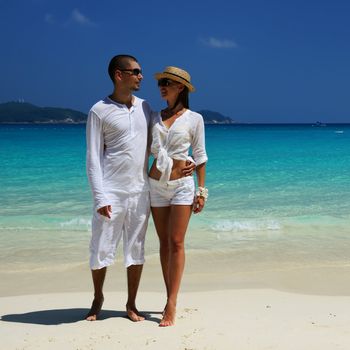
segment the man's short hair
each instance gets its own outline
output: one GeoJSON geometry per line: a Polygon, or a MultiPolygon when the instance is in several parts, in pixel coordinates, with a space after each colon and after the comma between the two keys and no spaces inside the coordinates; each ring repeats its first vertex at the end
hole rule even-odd
{"type": "Polygon", "coordinates": [[[129,68],[130,61],[138,62],[136,58],[130,55],[127,55],[123,54],[121,55],[117,55],[112,58],[109,64],[108,68],[108,72],[110,77],[114,84],[114,79],[115,71],[118,69],[125,69],[129,68]]]}

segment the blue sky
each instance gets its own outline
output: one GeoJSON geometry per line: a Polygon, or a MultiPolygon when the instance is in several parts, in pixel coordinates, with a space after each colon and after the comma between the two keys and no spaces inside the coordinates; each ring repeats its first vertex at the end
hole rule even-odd
{"type": "Polygon", "coordinates": [[[112,1],[0,0],[0,37],[1,41],[0,70],[1,82],[0,103],[21,98],[36,105],[66,107],[86,112],[98,100],[111,92],[112,86],[107,73],[108,62],[114,54],[129,53],[138,58],[144,71],[144,79],[139,96],[147,99],[154,109],[161,109],[164,105],[159,96],[153,74],[168,65],[183,67],[190,72],[197,91],[191,95],[191,106],[193,110],[208,109],[217,111],[240,122],[313,122],[317,120],[328,122],[350,122],[350,1],[325,0],[283,1],[233,0],[199,1],[195,0],[159,1],[112,1]]]}

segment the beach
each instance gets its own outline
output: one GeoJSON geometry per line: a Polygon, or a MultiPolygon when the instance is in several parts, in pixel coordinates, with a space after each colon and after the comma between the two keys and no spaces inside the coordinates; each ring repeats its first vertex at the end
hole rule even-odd
{"type": "Polygon", "coordinates": [[[159,319],[159,293],[146,293],[140,296],[140,302],[147,304],[148,320],[136,324],[129,321],[123,314],[123,304],[117,301],[121,299],[123,293],[114,292],[110,294],[110,301],[106,302],[106,310],[101,320],[93,323],[80,320],[80,314],[85,311],[80,305],[89,300],[89,295],[85,293],[77,294],[49,294],[5,299],[8,304],[16,303],[11,315],[6,316],[9,320],[2,328],[2,348],[7,349],[162,349],[295,349],[347,349],[349,345],[349,297],[333,298],[329,297],[296,295],[268,290],[237,290],[233,291],[217,291],[214,296],[212,292],[186,293],[182,296],[182,302],[192,307],[179,306],[177,323],[175,327],[163,329],[156,326],[159,319]],[[213,302],[213,298],[217,298],[215,306],[207,307],[213,302]],[[223,310],[219,315],[217,310],[223,310]]]}
{"type": "Polygon", "coordinates": [[[350,128],[347,124],[315,128],[309,125],[259,126],[206,126],[206,136],[209,158],[207,176],[209,199],[203,213],[192,217],[186,237],[186,267],[178,302],[176,326],[161,330],[158,325],[165,302],[165,293],[158,257],[158,244],[153,222],[149,222],[146,243],[146,260],[138,297],[138,308],[145,313],[146,320],[135,325],[125,317],[126,279],[120,248],[115,265],[109,268],[105,286],[105,303],[99,320],[95,322],[83,321],[92,301],[92,284],[88,264],[91,223],[91,198],[85,174],[85,131],[83,125],[1,125],[0,130],[0,160],[2,167],[0,174],[0,316],[1,349],[165,349],[277,349],[350,349],[350,253],[349,249],[350,205],[350,128]]]}
{"type": "Polygon", "coordinates": [[[144,349],[279,349],[348,349],[350,345],[350,285],[349,280],[350,266],[328,268],[324,266],[303,267],[282,265],[267,270],[265,266],[259,270],[229,265],[231,257],[220,254],[209,258],[204,252],[187,256],[187,266],[178,303],[176,326],[165,329],[158,327],[165,298],[160,269],[156,256],[149,258],[145,266],[138,297],[138,307],[146,316],[146,321],[135,323],[128,320],[125,313],[126,289],[125,271],[120,260],[109,269],[105,287],[105,302],[99,321],[89,322],[83,319],[89,308],[92,297],[90,274],[87,265],[80,265],[73,268],[49,269],[11,273],[1,272],[1,296],[0,300],[1,320],[1,344],[3,349],[144,349]]]}
{"type": "Polygon", "coordinates": [[[350,22],[350,1],[178,1],[173,3],[161,1],[0,1],[1,54],[0,133],[0,350],[350,350],[350,22]],[[196,163],[192,173],[180,169],[190,160],[196,163]],[[194,202],[194,212],[188,205],[194,202]]]}

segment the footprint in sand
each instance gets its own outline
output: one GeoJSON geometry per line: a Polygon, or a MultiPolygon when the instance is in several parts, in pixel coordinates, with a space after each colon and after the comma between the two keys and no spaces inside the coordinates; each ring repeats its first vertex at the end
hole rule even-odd
{"type": "MultiPolygon", "coordinates": [[[[184,307],[183,312],[187,314],[193,314],[191,313],[196,312],[199,310],[196,308],[192,308],[194,309],[189,308],[185,308],[184,307]]],[[[182,319],[186,318],[185,315],[182,315],[177,318],[182,319]]]]}

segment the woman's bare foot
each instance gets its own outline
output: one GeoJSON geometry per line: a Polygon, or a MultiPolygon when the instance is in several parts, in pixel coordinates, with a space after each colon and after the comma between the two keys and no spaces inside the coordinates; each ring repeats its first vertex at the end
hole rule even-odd
{"type": "Polygon", "coordinates": [[[163,317],[161,321],[160,322],[159,327],[166,327],[175,325],[176,309],[176,304],[172,303],[168,301],[166,306],[163,312],[163,317]]]}
{"type": "Polygon", "coordinates": [[[137,306],[132,306],[127,304],[126,307],[127,315],[130,320],[134,322],[137,322],[145,320],[145,317],[140,314],[136,307],[137,306]]]}
{"type": "Polygon", "coordinates": [[[86,316],[85,319],[88,321],[96,321],[100,312],[101,311],[104,300],[103,296],[102,298],[96,299],[96,297],[93,301],[91,308],[89,312],[86,316]]]}

